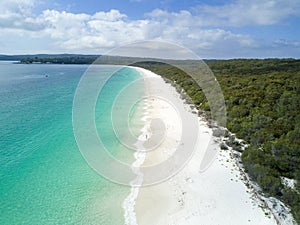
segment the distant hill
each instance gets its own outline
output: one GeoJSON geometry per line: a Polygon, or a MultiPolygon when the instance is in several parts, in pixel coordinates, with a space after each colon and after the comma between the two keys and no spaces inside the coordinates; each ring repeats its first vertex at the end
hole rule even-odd
{"type": "Polygon", "coordinates": [[[74,54],[36,54],[18,55],[6,55],[0,54],[0,60],[15,61],[21,61],[21,60],[30,58],[31,59],[40,58],[38,59],[45,58],[51,59],[56,58],[68,58],[72,57],[87,58],[96,58],[100,56],[98,55],[92,55],[74,54]]]}

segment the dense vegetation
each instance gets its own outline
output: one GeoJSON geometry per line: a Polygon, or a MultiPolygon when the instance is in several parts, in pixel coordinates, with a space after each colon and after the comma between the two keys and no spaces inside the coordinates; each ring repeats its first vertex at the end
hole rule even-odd
{"type": "Polygon", "coordinates": [[[63,56],[52,56],[50,55],[46,57],[33,56],[35,57],[25,57],[20,60],[20,63],[25,64],[39,63],[44,64],[91,64],[98,58],[95,56],[88,56],[80,55],[72,56],[74,55],[67,56],[61,55],[63,56]]]}
{"type": "MultiPolygon", "coordinates": [[[[259,185],[267,195],[276,197],[284,202],[291,207],[294,217],[300,224],[300,60],[288,59],[267,59],[263,60],[255,59],[248,60],[240,59],[234,60],[216,60],[206,61],[216,77],[222,89],[226,103],[227,113],[227,127],[231,132],[235,133],[238,138],[242,138],[251,145],[242,152],[242,158],[246,171],[259,185]],[[282,184],[281,179],[283,177],[297,180],[296,187],[293,189],[282,184]]],[[[199,109],[209,111],[209,105],[200,87],[193,82],[190,77],[180,70],[165,64],[147,62],[149,63],[140,63],[139,66],[149,69],[173,81],[185,90],[199,109]]]]}
{"type": "Polygon", "coordinates": [[[49,54],[44,54],[42,55],[26,55],[6,56],[0,55],[0,60],[7,60],[7,56],[10,60],[15,59],[16,59],[22,64],[97,64],[104,65],[102,64],[117,65],[128,65],[132,63],[133,62],[142,60],[140,58],[128,57],[119,56],[99,55],[88,55],[66,54],[57,54],[59,55],[54,54],[54,55],[49,54]]]}
{"type": "MultiPolygon", "coordinates": [[[[0,55],[0,60],[11,61],[19,61],[24,63],[28,63],[35,62],[35,61],[39,62],[40,58],[42,60],[47,58],[47,59],[51,60],[48,62],[51,62],[55,60],[53,59],[58,59],[77,58],[94,58],[94,60],[98,57],[100,56],[96,55],[91,55],[73,54],[36,54],[32,55],[0,55]]],[[[61,62],[61,60],[58,60],[58,62],[61,62]]]]}

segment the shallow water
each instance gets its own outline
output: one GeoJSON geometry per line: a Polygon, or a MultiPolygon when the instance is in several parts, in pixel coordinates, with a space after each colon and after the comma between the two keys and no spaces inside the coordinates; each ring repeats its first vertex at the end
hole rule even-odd
{"type": "MultiPolygon", "coordinates": [[[[13,64],[9,62],[0,62],[0,199],[0,224],[100,224],[104,225],[113,224],[124,224],[124,212],[122,208],[122,203],[130,191],[129,187],[115,184],[103,178],[90,168],[83,158],[78,148],[74,137],[72,125],[72,106],[74,94],[78,83],[88,66],[84,65],[31,65],[13,64]]],[[[125,85],[141,76],[134,70],[128,68],[120,70],[109,82],[106,89],[100,96],[103,101],[97,102],[95,119],[100,136],[106,136],[105,141],[112,154],[129,163],[135,161],[131,152],[125,153],[112,135],[112,130],[107,129],[109,120],[109,108],[114,95],[125,85]]],[[[98,67],[99,76],[106,76],[114,67],[98,67]]],[[[137,121],[141,113],[133,111],[132,118],[137,121]]],[[[136,123],[136,133],[143,125],[136,123]]]]}

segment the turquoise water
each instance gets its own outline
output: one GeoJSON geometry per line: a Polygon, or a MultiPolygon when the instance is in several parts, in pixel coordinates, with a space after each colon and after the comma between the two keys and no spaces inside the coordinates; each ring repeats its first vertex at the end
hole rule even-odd
{"type": "MultiPolygon", "coordinates": [[[[122,203],[130,191],[129,187],[114,184],[101,177],[88,166],[77,147],[72,128],[72,103],[77,84],[87,67],[86,65],[29,65],[13,64],[9,62],[0,62],[0,211],[0,224],[101,224],[106,225],[111,224],[116,225],[124,223],[122,203]]],[[[105,104],[97,102],[96,115],[96,122],[106,121],[108,103],[111,99],[112,93],[116,92],[123,86],[140,77],[137,72],[128,68],[117,73],[110,82],[106,92],[102,93],[102,97],[107,96],[105,104]]],[[[105,143],[111,147],[112,154],[125,158],[129,163],[134,158],[130,155],[118,154],[119,147],[114,138],[108,138],[105,143]]],[[[106,67],[99,71],[99,76],[104,76],[110,69],[106,67]]],[[[103,130],[103,124],[99,123],[98,130],[103,130]]],[[[110,132],[103,134],[110,137],[110,132]]]]}

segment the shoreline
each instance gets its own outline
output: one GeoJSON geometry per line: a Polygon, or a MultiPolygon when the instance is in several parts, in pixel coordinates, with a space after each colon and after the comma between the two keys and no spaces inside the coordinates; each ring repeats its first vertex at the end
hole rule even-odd
{"type": "MultiPolygon", "coordinates": [[[[237,224],[277,224],[276,220],[272,214],[262,209],[258,198],[253,195],[243,180],[242,174],[233,155],[232,151],[219,149],[223,140],[213,136],[213,129],[209,126],[209,122],[205,118],[199,117],[200,141],[199,148],[190,162],[186,165],[184,169],[170,179],[162,183],[152,186],[139,188],[135,204],[136,224],[142,225],[163,224],[237,224]],[[216,158],[208,169],[203,172],[199,171],[200,162],[203,157],[203,149],[209,146],[218,151],[216,158]]],[[[142,68],[133,67],[143,76],[154,75],[160,80],[155,88],[151,84],[147,83],[148,89],[159,89],[162,91],[168,91],[178,99],[178,104],[183,104],[188,113],[193,113],[189,105],[182,100],[174,87],[165,83],[162,77],[142,68]]],[[[155,153],[146,155],[143,165],[153,164],[156,160],[164,160],[166,156],[155,153]]],[[[164,106],[156,102],[150,102],[153,109],[156,108],[156,112],[149,113],[152,115],[158,113],[164,114],[164,106]]],[[[172,150],[167,153],[172,155],[172,150]]]]}
{"type": "Polygon", "coordinates": [[[292,215],[290,211],[290,208],[286,206],[283,202],[276,198],[272,197],[267,197],[258,185],[258,184],[251,180],[251,179],[245,170],[244,166],[242,163],[241,155],[242,153],[226,143],[230,137],[233,137],[234,141],[239,143],[239,147],[242,151],[249,145],[244,143],[244,140],[236,138],[235,134],[228,131],[228,137],[222,138],[221,145],[225,146],[231,153],[236,164],[240,171],[242,176],[241,178],[244,183],[249,189],[251,193],[256,199],[259,203],[262,209],[273,215],[273,216],[277,223],[279,225],[283,224],[288,225],[295,225],[297,224],[292,215]]]}
{"type": "MultiPolygon", "coordinates": [[[[141,187],[132,185],[130,189],[130,192],[123,202],[122,207],[124,211],[124,213],[125,225],[138,225],[136,217],[135,207],[136,203],[136,201],[140,188],[141,187]]],[[[138,151],[134,153],[134,156],[135,160],[132,164],[132,169],[137,176],[136,179],[131,182],[140,185],[142,185],[143,179],[143,174],[139,169],[143,164],[145,160],[146,154],[143,150],[145,150],[145,149],[142,143],[138,141],[134,144],[137,149],[141,150],[141,152],[138,151]]],[[[145,141],[147,138],[147,136],[150,136],[149,131],[149,125],[146,121],[150,118],[149,113],[149,109],[150,105],[149,103],[149,99],[146,99],[146,103],[144,104],[146,105],[141,108],[144,110],[142,118],[140,120],[144,122],[144,126],[143,126],[140,131],[141,133],[137,139],[145,141]]],[[[135,70],[141,75],[143,80],[143,75],[141,71],[140,71],[138,67],[129,67],[135,70]]],[[[145,91],[147,95],[147,88],[145,85],[145,91]]]]}
{"type": "MultiPolygon", "coordinates": [[[[125,225],[137,225],[135,209],[135,202],[139,192],[139,187],[133,186],[131,186],[130,194],[127,196],[123,202],[122,207],[124,209],[124,213],[125,225]]],[[[135,167],[139,168],[143,163],[145,159],[145,153],[143,152],[135,152],[134,154],[135,160],[132,165],[132,169],[137,176],[137,178],[133,181],[131,182],[136,182],[141,185],[143,180],[143,175],[139,169],[134,169],[135,167]]],[[[138,137],[140,138],[144,138],[146,130],[146,124],[141,130],[142,134],[138,137]]],[[[139,149],[144,149],[142,145],[139,142],[134,145],[139,149]]],[[[140,119],[145,122],[147,118],[147,116],[145,115],[140,119]]]]}

